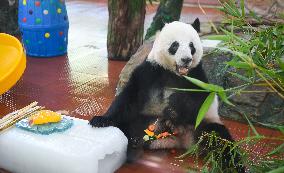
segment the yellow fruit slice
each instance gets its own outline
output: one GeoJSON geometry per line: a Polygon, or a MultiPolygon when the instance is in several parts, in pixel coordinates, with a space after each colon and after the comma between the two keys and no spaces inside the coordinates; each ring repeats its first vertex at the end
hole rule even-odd
{"type": "Polygon", "coordinates": [[[35,114],[29,118],[29,120],[30,124],[34,125],[34,124],[38,125],[42,124],[53,123],[61,121],[62,117],[61,114],[48,110],[42,110],[40,111],[39,111],[35,114]]]}
{"type": "Polygon", "coordinates": [[[151,131],[147,129],[143,131],[147,134],[147,135],[152,137],[153,135],[154,137],[154,132],[151,132],[151,131]]]}

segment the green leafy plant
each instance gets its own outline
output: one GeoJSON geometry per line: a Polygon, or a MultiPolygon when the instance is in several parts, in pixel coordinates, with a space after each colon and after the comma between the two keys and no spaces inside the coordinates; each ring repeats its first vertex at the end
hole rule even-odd
{"type": "MultiPolygon", "coordinates": [[[[203,173],[232,173],[236,172],[233,166],[229,168],[224,169],[222,166],[222,159],[225,148],[229,147],[232,155],[229,161],[230,163],[234,163],[234,157],[237,153],[242,159],[234,166],[243,165],[249,172],[258,173],[262,173],[266,172],[273,173],[282,173],[284,169],[284,138],[280,136],[276,137],[265,136],[258,133],[256,129],[249,120],[247,117],[248,124],[250,125],[250,129],[246,138],[236,142],[231,142],[223,139],[217,136],[215,132],[209,133],[204,134],[195,145],[191,146],[184,154],[177,158],[183,158],[188,156],[195,157],[195,166],[190,168],[203,173]],[[255,147],[260,144],[258,143],[265,140],[269,140],[272,144],[273,142],[280,143],[279,147],[272,146],[272,148],[269,152],[263,153],[258,153],[258,155],[252,155],[250,151],[245,146],[255,147]],[[222,144],[220,148],[216,147],[209,151],[206,155],[203,160],[203,166],[198,168],[199,155],[204,151],[204,146],[200,144],[204,141],[209,141],[206,146],[210,147],[214,143],[222,144]],[[253,134],[250,134],[252,130],[253,134]]],[[[273,127],[279,130],[283,134],[284,126],[278,126],[273,125],[273,127]]],[[[266,125],[270,127],[272,125],[266,125]]]]}
{"type": "MultiPolygon", "coordinates": [[[[193,78],[185,77],[188,80],[201,88],[200,90],[196,89],[176,89],[181,91],[196,92],[207,92],[211,93],[201,107],[197,117],[195,129],[197,127],[204,117],[209,108],[209,106],[213,101],[213,93],[217,94],[221,99],[224,102],[232,106],[234,105],[229,100],[227,96],[229,94],[233,95],[245,92],[259,92],[256,90],[246,90],[247,86],[258,85],[266,86],[268,90],[263,92],[269,92],[276,93],[280,98],[284,99],[284,25],[282,24],[276,23],[271,26],[265,26],[253,27],[247,19],[248,17],[245,12],[244,0],[240,0],[240,6],[239,8],[233,0],[223,1],[221,10],[226,14],[226,20],[224,21],[224,25],[220,30],[225,34],[221,35],[213,35],[206,37],[209,39],[221,40],[223,43],[218,49],[222,51],[229,52],[234,56],[230,61],[226,62],[227,66],[230,66],[236,69],[236,72],[230,72],[231,75],[245,82],[242,85],[227,89],[213,84],[208,84],[193,78]],[[230,24],[228,29],[225,24],[230,24]]],[[[249,12],[248,16],[255,20],[261,22],[257,15],[252,12],[249,12]]]]}
{"type": "MultiPolygon", "coordinates": [[[[234,0],[229,0],[222,3],[222,8],[219,10],[223,11],[226,17],[222,27],[220,30],[225,34],[221,35],[214,35],[206,37],[209,39],[221,40],[223,43],[218,49],[222,51],[230,52],[234,58],[226,64],[237,69],[237,73],[231,74],[234,76],[251,85],[260,84],[267,86],[269,88],[268,92],[274,92],[284,100],[284,27],[283,23],[273,23],[269,26],[265,25],[261,25],[262,20],[253,12],[251,11],[247,14],[245,13],[244,0],[240,0],[240,4],[239,8],[234,0]],[[251,26],[255,21],[259,23],[258,27],[251,26]]],[[[245,86],[241,89],[247,88],[245,86]]]]}

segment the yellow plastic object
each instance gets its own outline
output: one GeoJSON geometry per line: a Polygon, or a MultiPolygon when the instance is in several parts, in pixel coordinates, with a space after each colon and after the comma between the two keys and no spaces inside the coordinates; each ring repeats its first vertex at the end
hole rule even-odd
{"type": "Polygon", "coordinates": [[[16,38],[10,35],[2,33],[0,33],[0,95],[6,92],[7,91],[19,80],[23,73],[26,67],[26,57],[21,44],[19,40],[16,38]]]}
{"type": "Polygon", "coordinates": [[[43,110],[39,111],[35,114],[30,117],[29,120],[30,124],[35,124],[39,125],[42,124],[53,123],[61,121],[62,117],[61,114],[48,110],[43,110]]]}

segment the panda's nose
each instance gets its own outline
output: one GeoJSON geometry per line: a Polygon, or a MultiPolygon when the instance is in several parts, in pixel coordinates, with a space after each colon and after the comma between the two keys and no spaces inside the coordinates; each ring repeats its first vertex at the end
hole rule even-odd
{"type": "Polygon", "coordinates": [[[180,60],[185,64],[189,64],[192,60],[193,59],[189,57],[185,57],[180,60]]]}

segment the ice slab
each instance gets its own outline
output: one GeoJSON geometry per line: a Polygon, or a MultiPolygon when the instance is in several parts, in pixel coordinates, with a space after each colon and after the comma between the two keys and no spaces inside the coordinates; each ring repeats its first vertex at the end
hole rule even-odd
{"type": "Polygon", "coordinates": [[[66,131],[47,135],[36,134],[14,127],[5,131],[0,134],[0,167],[5,169],[14,173],[109,173],[113,172],[123,164],[126,158],[127,139],[119,129],[114,127],[100,128],[92,128],[88,123],[88,121],[75,118],[72,118],[74,123],[72,127],[66,131]]]}

